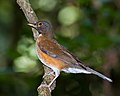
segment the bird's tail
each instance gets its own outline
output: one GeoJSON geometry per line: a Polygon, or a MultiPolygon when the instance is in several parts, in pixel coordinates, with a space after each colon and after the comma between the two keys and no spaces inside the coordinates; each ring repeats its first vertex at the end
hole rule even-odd
{"type": "Polygon", "coordinates": [[[104,79],[110,81],[108,82],[112,82],[112,80],[104,75],[90,68],[85,66],[80,62],[75,65],[79,65],[77,66],[72,66],[65,69],[62,69],[62,71],[69,73],[79,73],[92,74],[96,75],[104,79]]]}
{"type": "Polygon", "coordinates": [[[100,73],[88,67],[86,67],[86,70],[92,74],[94,74],[104,79],[110,81],[108,82],[112,82],[112,80],[104,75],[103,75],[100,73]]]}

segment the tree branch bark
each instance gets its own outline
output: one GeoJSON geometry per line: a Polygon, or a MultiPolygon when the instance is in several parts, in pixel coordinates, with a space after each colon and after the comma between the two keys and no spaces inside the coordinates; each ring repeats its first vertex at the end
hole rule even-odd
{"type": "MultiPolygon", "coordinates": [[[[54,90],[55,86],[56,86],[55,81],[52,85],[51,88],[48,88],[47,85],[52,81],[55,76],[54,75],[54,71],[53,74],[48,74],[51,73],[52,70],[49,68],[45,66],[44,67],[45,72],[44,76],[43,81],[40,86],[39,86],[37,90],[38,92],[38,96],[51,96],[51,91],[54,90]]],[[[20,7],[20,10],[21,8],[28,22],[33,23],[38,21],[38,19],[35,13],[30,4],[29,0],[17,0],[17,2],[20,7]]],[[[39,34],[38,33],[35,29],[32,29],[34,40],[36,40],[39,34]]]]}

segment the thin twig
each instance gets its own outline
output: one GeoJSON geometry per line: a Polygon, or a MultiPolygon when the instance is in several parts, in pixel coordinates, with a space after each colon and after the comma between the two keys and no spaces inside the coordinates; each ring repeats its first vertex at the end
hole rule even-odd
{"type": "MultiPolygon", "coordinates": [[[[38,96],[51,96],[51,91],[54,90],[55,86],[55,84],[54,82],[50,89],[45,85],[47,85],[52,81],[54,77],[54,73],[52,74],[47,74],[51,72],[51,69],[47,68],[49,67],[44,66],[45,74],[43,81],[40,86],[39,86],[37,90],[38,90],[38,96]]],[[[21,10],[22,8],[22,12],[23,11],[26,18],[28,22],[33,23],[38,21],[38,19],[35,13],[30,4],[29,0],[17,0],[17,2],[20,7],[21,10]]],[[[38,35],[39,35],[37,31],[33,29],[32,28],[33,35],[35,40],[36,40],[38,35]]]]}

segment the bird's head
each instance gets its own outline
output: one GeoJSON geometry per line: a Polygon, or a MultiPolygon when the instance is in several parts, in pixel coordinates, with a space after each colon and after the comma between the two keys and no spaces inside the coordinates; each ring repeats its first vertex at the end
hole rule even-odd
{"type": "Polygon", "coordinates": [[[35,23],[29,23],[28,25],[33,28],[37,30],[39,34],[41,34],[48,37],[53,37],[52,28],[51,24],[47,21],[39,21],[35,23]]]}

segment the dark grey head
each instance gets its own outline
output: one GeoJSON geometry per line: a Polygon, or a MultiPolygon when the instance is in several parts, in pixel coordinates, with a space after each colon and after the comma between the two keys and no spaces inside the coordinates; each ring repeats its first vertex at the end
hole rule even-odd
{"type": "Polygon", "coordinates": [[[39,21],[35,23],[29,23],[28,25],[37,30],[39,34],[41,34],[49,37],[52,36],[53,38],[52,28],[51,24],[47,21],[39,21]]]}

